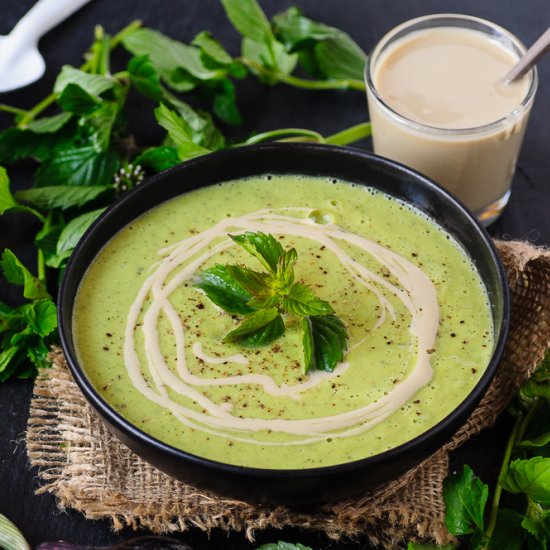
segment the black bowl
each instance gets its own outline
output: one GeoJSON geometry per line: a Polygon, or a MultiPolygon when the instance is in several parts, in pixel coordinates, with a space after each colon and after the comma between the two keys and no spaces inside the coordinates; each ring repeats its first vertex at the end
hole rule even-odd
{"type": "Polygon", "coordinates": [[[85,396],[113,432],[129,447],[144,459],[170,475],[195,486],[233,497],[256,502],[292,505],[334,500],[355,495],[400,475],[426,458],[446,442],[465,421],[483,396],[494,374],[503,351],[509,323],[509,296],[504,270],[491,240],[485,231],[461,204],[428,178],[399,164],[359,150],[310,144],[266,144],[223,151],[194,159],[159,174],[126,195],[102,215],[85,234],[70,259],[60,291],[59,302],[59,322],[62,344],[72,373],[85,396]],[[413,440],[378,455],[348,463],[302,470],[274,470],[228,465],[193,455],[168,445],[148,435],[120,416],[96,391],[82,370],[76,358],[72,330],[72,316],[76,292],[88,266],[105,243],[117,232],[135,218],[156,205],[193,189],[229,180],[267,173],[295,173],[320,176],[329,176],[371,186],[414,205],[435,220],[460,243],[472,258],[486,286],[490,299],[495,330],[495,348],[490,364],[477,385],[455,410],[435,426],[413,440]]]}

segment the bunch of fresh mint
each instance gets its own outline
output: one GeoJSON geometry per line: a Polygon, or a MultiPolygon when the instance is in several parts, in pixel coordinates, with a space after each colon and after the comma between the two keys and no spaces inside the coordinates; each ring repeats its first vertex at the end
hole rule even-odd
{"type": "MultiPolygon", "coordinates": [[[[546,550],[550,544],[550,354],[548,354],[538,367],[531,379],[524,383],[518,395],[508,409],[515,421],[509,435],[496,484],[492,489],[474,474],[471,468],[465,465],[460,473],[453,474],[445,480],[443,490],[446,512],[446,525],[451,533],[461,537],[462,541],[460,548],[467,547],[473,550],[546,550]],[[490,506],[486,505],[492,492],[490,506]]],[[[425,550],[437,548],[435,546],[410,543],[409,550],[425,550]]],[[[446,549],[459,548],[454,545],[446,545],[446,549]]]]}
{"type": "Polygon", "coordinates": [[[255,257],[267,271],[256,271],[244,266],[218,264],[200,274],[195,282],[195,286],[203,290],[214,303],[229,313],[245,315],[238,327],[228,333],[223,340],[237,342],[246,346],[263,346],[279,338],[285,331],[283,315],[294,315],[300,318],[304,356],[304,368],[306,373],[311,369],[331,371],[342,361],[347,345],[348,335],[344,324],[334,313],[332,306],[327,302],[318,298],[308,286],[295,282],[294,267],[298,257],[295,247],[285,251],[280,243],[273,235],[260,232],[246,232],[238,235],[229,235],[233,241],[255,257]]]}
{"type": "MultiPolygon", "coordinates": [[[[349,89],[364,90],[363,71],[366,55],[348,35],[338,29],[308,19],[296,8],[291,8],[269,21],[256,0],[221,0],[228,19],[242,36],[241,54],[234,58],[209,31],[200,32],[188,45],[134,22],[112,37],[98,26],[82,67],[64,66],[56,80],[52,92],[30,110],[0,103],[0,111],[13,115],[13,125],[0,133],[0,165],[8,166],[30,160],[36,164],[33,183],[23,190],[12,192],[7,171],[0,166],[0,213],[35,216],[38,226],[34,240],[37,256],[36,277],[19,264],[45,291],[47,274],[51,282],[58,279],[79,239],[99,214],[121,194],[138,184],[145,175],[165,169],[186,160],[231,146],[239,146],[274,139],[305,140],[343,145],[370,135],[370,124],[362,123],[327,138],[308,129],[286,128],[255,135],[230,145],[215,121],[235,126],[242,122],[237,103],[237,82],[251,74],[265,84],[283,84],[308,89],[349,89]],[[129,132],[126,106],[129,93],[142,95],[149,103],[157,122],[167,132],[162,143],[142,148],[129,132]],[[112,65],[112,51],[122,45],[131,55],[125,66],[115,69],[112,65]],[[211,111],[192,108],[183,98],[186,94],[211,111]]],[[[42,311],[47,294],[37,296],[25,292],[27,310],[0,304],[0,381],[16,376],[25,377],[36,374],[35,366],[45,365],[45,349],[55,335],[55,317],[48,314],[46,326],[39,326],[29,318],[30,311],[42,311]],[[31,364],[26,364],[22,358],[31,358],[31,364]]],[[[14,277],[6,259],[2,269],[9,282],[18,283],[22,277],[14,277]]]]}

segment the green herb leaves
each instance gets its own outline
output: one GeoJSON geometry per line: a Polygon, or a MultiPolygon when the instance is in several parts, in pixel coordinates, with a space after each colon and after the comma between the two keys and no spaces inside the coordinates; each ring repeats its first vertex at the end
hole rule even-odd
{"type": "Polygon", "coordinates": [[[266,543],[256,549],[259,550],[314,550],[308,546],[303,545],[299,543],[294,544],[282,541],[278,541],[277,543],[266,543]]]}
{"type": "Polygon", "coordinates": [[[345,33],[338,29],[311,20],[304,16],[298,8],[292,7],[273,18],[273,26],[275,34],[284,44],[288,53],[299,53],[302,66],[313,76],[329,79],[347,79],[362,80],[367,57],[360,47],[345,33]]]}
{"type": "Polygon", "coordinates": [[[261,272],[239,265],[217,265],[202,272],[194,283],[196,287],[204,291],[211,301],[229,313],[245,315],[242,322],[225,336],[224,341],[236,342],[246,346],[258,346],[265,345],[279,338],[285,332],[284,314],[299,316],[304,353],[304,372],[314,369],[332,371],[343,358],[347,345],[348,335],[344,324],[334,313],[332,306],[327,302],[317,297],[311,289],[302,283],[295,282],[294,267],[298,257],[294,248],[285,251],[280,243],[273,235],[260,232],[246,232],[238,235],[230,235],[232,240],[256,258],[267,271],[261,272]]]}
{"type": "Polygon", "coordinates": [[[447,513],[445,519],[447,527],[451,533],[458,535],[470,534],[484,531],[484,511],[488,496],[488,487],[478,478],[474,474],[471,468],[465,465],[461,474],[447,478],[444,482],[443,489],[447,513]]]}
{"type": "Polygon", "coordinates": [[[510,434],[504,455],[487,522],[485,521],[488,487],[477,478],[469,467],[465,466],[462,472],[445,480],[443,490],[446,509],[446,525],[451,533],[457,535],[470,535],[469,548],[477,550],[498,550],[502,549],[517,550],[524,548],[542,550],[548,547],[550,540],[550,396],[548,389],[550,369],[550,353],[540,364],[531,379],[524,383],[519,394],[510,409],[516,420],[510,434]],[[501,507],[501,501],[506,502],[507,508],[501,507]],[[533,451],[538,455],[532,456],[533,451]]]}
{"type": "Polygon", "coordinates": [[[32,275],[29,271],[10,250],[6,249],[2,254],[0,265],[5,277],[10,283],[23,286],[25,298],[33,301],[14,308],[0,302],[0,383],[13,376],[21,378],[33,377],[39,368],[47,366],[47,356],[49,352],[49,340],[57,326],[56,308],[49,295],[43,282],[32,275]]]}
{"type": "MultiPolygon", "coordinates": [[[[308,19],[295,8],[268,20],[257,0],[223,0],[223,6],[230,21],[241,35],[241,56],[234,57],[207,29],[199,33],[187,44],[133,22],[112,37],[98,26],[82,67],[62,66],[51,93],[29,109],[0,104],[0,110],[13,115],[13,125],[0,133],[0,214],[32,214],[41,224],[34,237],[39,285],[12,270],[17,263],[8,253],[4,262],[5,271],[20,282],[27,297],[45,282],[47,267],[61,273],[76,243],[93,220],[118,196],[138,184],[146,173],[158,172],[195,157],[228,147],[228,141],[214,122],[215,117],[229,126],[243,123],[237,104],[237,81],[252,73],[265,84],[281,83],[307,89],[365,89],[359,71],[366,56],[344,32],[308,19]],[[142,147],[132,134],[126,109],[127,98],[139,93],[165,134],[158,142],[142,147]],[[12,192],[4,165],[9,167],[22,160],[37,163],[32,179],[25,188],[12,192]],[[111,53],[120,44],[129,52],[129,59],[121,64],[122,57],[112,58],[111,53]],[[315,80],[294,76],[299,63],[315,80]],[[197,108],[192,108],[181,95],[190,93],[197,108]]],[[[284,330],[284,315],[312,318],[303,330],[311,351],[306,362],[307,368],[332,368],[341,355],[335,347],[345,331],[335,323],[328,328],[314,318],[332,316],[332,309],[305,286],[294,283],[295,250],[284,251],[276,239],[266,236],[266,240],[240,242],[259,259],[266,272],[261,274],[238,266],[216,266],[203,275],[200,284],[218,306],[238,316],[259,313],[228,338],[254,346],[276,339],[284,330]],[[278,317],[266,312],[277,309],[278,317]]],[[[310,130],[293,128],[264,132],[232,147],[287,137],[346,145],[371,133],[366,123],[327,138],[310,130]]],[[[23,356],[23,343],[18,352],[3,350],[2,362],[4,374],[23,356]]],[[[13,312],[0,310],[0,323],[13,312]]],[[[35,359],[46,354],[32,352],[35,359]]],[[[34,301],[50,299],[34,297],[34,301]]]]}

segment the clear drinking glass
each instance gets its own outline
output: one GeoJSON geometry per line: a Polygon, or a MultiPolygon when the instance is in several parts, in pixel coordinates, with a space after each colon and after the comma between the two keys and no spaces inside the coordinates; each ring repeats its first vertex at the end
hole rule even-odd
{"type": "Polygon", "coordinates": [[[515,108],[504,117],[479,126],[464,128],[446,128],[433,126],[411,120],[390,107],[375,85],[374,76],[382,55],[398,41],[402,41],[410,34],[427,29],[450,28],[469,29],[480,33],[489,40],[496,41],[519,58],[525,51],[524,45],[513,35],[501,27],[488,21],[470,16],[454,14],[437,14],[422,17],[408,21],[388,32],[378,43],[369,57],[365,75],[370,117],[373,129],[373,140],[375,153],[398,161],[426,174],[461,199],[484,225],[488,225],[499,216],[509,199],[511,183],[530,111],[538,84],[538,76],[535,67],[526,77],[528,82],[525,95],[515,108]]]}

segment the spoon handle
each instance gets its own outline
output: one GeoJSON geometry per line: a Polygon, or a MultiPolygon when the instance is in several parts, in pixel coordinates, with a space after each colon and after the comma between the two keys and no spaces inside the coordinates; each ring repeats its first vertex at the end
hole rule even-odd
{"type": "Polygon", "coordinates": [[[74,13],[91,0],[38,0],[16,25],[10,33],[13,36],[17,35],[20,41],[36,45],[39,39],[50,30],[74,13]]]}
{"type": "Polygon", "coordinates": [[[506,75],[504,78],[504,83],[509,84],[525,75],[525,74],[550,48],[550,29],[549,27],[527,51],[523,57],[518,61],[506,75]]]}

